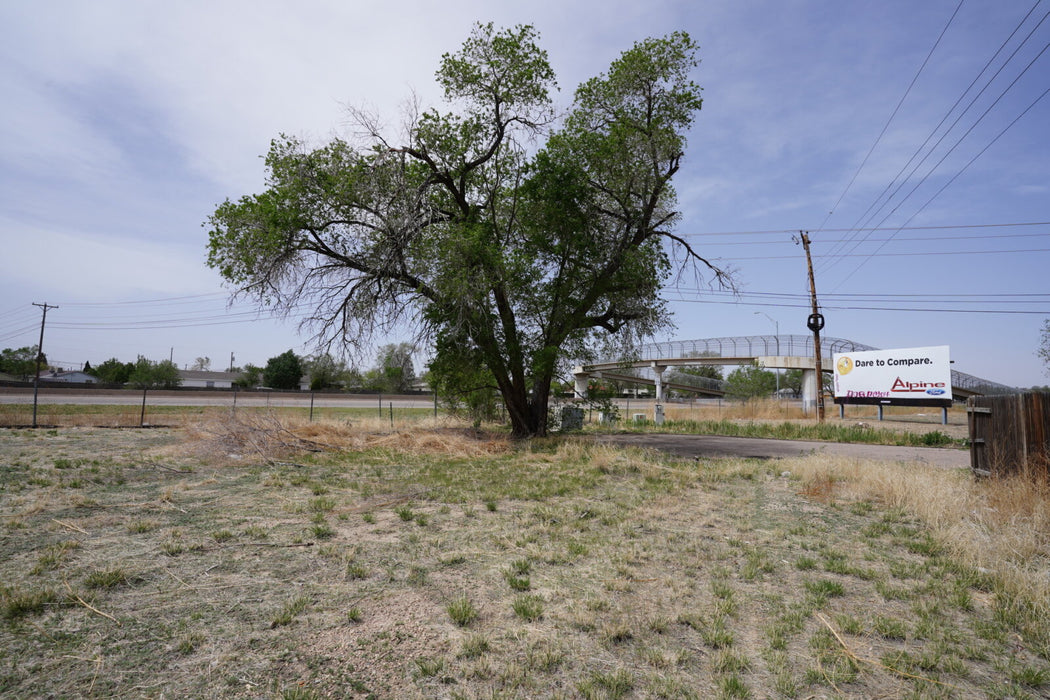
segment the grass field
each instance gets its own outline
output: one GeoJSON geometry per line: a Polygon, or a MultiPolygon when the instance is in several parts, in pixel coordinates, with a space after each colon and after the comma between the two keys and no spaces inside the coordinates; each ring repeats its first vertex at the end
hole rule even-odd
{"type": "Polygon", "coordinates": [[[786,461],[674,461],[658,455],[593,446],[583,437],[510,444],[504,437],[420,418],[393,431],[385,420],[300,421],[285,414],[240,412],[237,417],[206,415],[187,427],[140,430],[65,427],[47,430],[0,430],[0,694],[11,697],[492,698],[1045,697],[1050,690],[1050,512],[1046,490],[1023,482],[974,482],[967,473],[902,464],[812,458],[786,461]]]}

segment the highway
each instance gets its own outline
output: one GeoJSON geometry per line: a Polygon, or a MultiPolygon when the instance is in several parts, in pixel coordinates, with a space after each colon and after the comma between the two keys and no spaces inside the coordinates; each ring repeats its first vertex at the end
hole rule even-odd
{"type": "MultiPolygon", "coordinates": [[[[253,392],[217,390],[213,391],[174,391],[152,390],[147,392],[146,401],[149,406],[234,406],[269,407],[310,407],[311,392],[253,392]]],[[[40,389],[38,399],[40,405],[56,404],[75,405],[141,405],[143,397],[142,390],[118,390],[46,387],[40,389]]],[[[385,408],[393,402],[394,408],[433,408],[433,397],[428,395],[399,395],[316,393],[313,397],[315,408],[379,408],[380,400],[385,408]]],[[[33,388],[0,387],[0,404],[33,404],[33,388]]]]}

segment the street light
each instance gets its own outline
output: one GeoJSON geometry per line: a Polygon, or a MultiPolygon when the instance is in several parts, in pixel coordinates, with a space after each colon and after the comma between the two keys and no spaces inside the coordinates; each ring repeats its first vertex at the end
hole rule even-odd
{"type": "MultiPolygon", "coordinates": [[[[778,358],[780,356],[779,337],[779,323],[767,314],[757,310],[754,315],[763,315],[775,325],[775,331],[776,353],[778,358]]],[[[779,368],[775,368],[776,386],[777,397],[779,401],[780,395],[779,368]]]]}

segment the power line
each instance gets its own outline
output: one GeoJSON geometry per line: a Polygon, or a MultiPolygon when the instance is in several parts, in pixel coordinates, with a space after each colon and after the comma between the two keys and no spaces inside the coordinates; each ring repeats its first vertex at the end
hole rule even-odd
{"type": "MultiPolygon", "coordinates": [[[[1050,93],[1050,88],[1047,88],[1014,119],[1003,129],[982,149],[976,154],[951,178],[904,222],[908,223],[924,210],[957,179],[982,155],[1004,135],[1013,126],[1050,93]]],[[[868,260],[864,259],[846,278],[855,274],[868,260]]],[[[887,243],[882,243],[873,253],[869,254],[868,258],[878,254],[887,243]]],[[[1049,42],[1040,54],[1040,57],[1050,46],[1049,42]]],[[[1016,251],[1020,252],[1041,252],[1039,251],[1016,251]]],[[[998,251],[988,251],[993,253],[998,251]]]]}
{"type": "MultiPolygon", "coordinates": [[[[1038,315],[1043,316],[1050,315],[1050,308],[1043,310],[1011,310],[969,309],[921,308],[912,308],[869,306],[847,306],[821,303],[821,308],[825,310],[878,311],[931,313],[986,314],[1013,315],[1038,315]]],[[[736,305],[746,306],[780,308],[797,308],[806,309],[810,308],[809,304],[801,302],[796,304],[764,302],[740,302],[736,305]]],[[[711,301],[700,299],[681,298],[669,300],[674,302],[685,303],[728,305],[734,303],[727,301],[711,301]]]]}
{"type": "MultiPolygon", "coordinates": [[[[817,259],[826,260],[832,257],[837,258],[846,258],[859,257],[865,260],[850,273],[850,277],[856,273],[867,259],[875,257],[939,257],[949,255],[982,255],[1024,253],[1050,252],[1050,248],[999,250],[936,251],[916,252],[903,252],[885,253],[879,252],[885,246],[885,242],[877,251],[870,253],[851,253],[834,256],[826,255],[818,255],[813,257],[817,259]]],[[[774,260],[797,259],[797,256],[787,255],[780,256],[756,256],[734,257],[728,259],[735,261],[774,260]]],[[[727,259],[723,256],[711,258],[719,261],[727,259]]],[[[886,239],[887,242],[894,239],[886,239]]]]}
{"type": "MultiPolygon", "coordinates": [[[[1032,234],[994,234],[939,236],[879,238],[869,238],[865,241],[871,243],[882,242],[947,242],[963,240],[981,240],[1015,238],[1046,238],[1048,233],[1034,233],[1032,234]]],[[[776,242],[753,240],[745,241],[709,242],[705,244],[710,247],[733,246],[751,246],[755,245],[766,246],[772,245],[776,242]]],[[[847,242],[851,239],[822,239],[822,243],[847,242]]],[[[829,253],[822,257],[832,257],[833,253],[829,253]]]]}
{"type": "Polygon", "coordinates": [[[924,60],[915,74],[912,80],[861,163],[818,229],[819,232],[830,218],[854,183],[873,153],[917,81],[963,4],[964,0],[960,0],[954,11],[924,60]]]}
{"type": "MultiPolygon", "coordinates": [[[[959,224],[927,226],[875,227],[858,229],[854,228],[836,228],[822,229],[822,232],[828,233],[862,231],[873,231],[935,230],[974,229],[1034,226],[1050,226],[1050,221],[1042,222],[993,223],[977,224],[959,224]]],[[[749,231],[704,232],[692,233],[675,233],[681,237],[730,236],[753,235],[770,235],[797,234],[798,228],[792,229],[757,230],[749,231]]]]}
{"type": "MultiPolygon", "coordinates": [[[[898,203],[879,223],[881,225],[912,197],[915,193],[984,119],[990,112],[1043,55],[1050,47],[1049,41],[1036,56],[1025,67],[980,116],[956,141],[944,154],[919,180],[905,196],[898,203]]],[[[915,217],[963,173],[973,162],[990,148],[1010,128],[1039,102],[1044,98],[1048,91],[1044,91],[1041,95],[1016,117],[967,163],[942,187],[924,204],[904,222],[908,223],[915,217]]],[[[855,250],[867,237],[862,237],[849,251],[855,250]]],[[[825,270],[836,264],[832,262],[825,266],[825,270]]],[[[854,273],[864,265],[863,261],[853,272],[854,273]]],[[[917,169],[926,158],[915,167],[917,169]]],[[[884,242],[878,250],[885,246],[884,242]]],[[[844,254],[837,257],[845,257],[844,254]]],[[[894,237],[892,233],[890,239],[894,237]]]]}
{"type": "MultiPolygon", "coordinates": [[[[912,155],[882,192],[878,195],[854,224],[854,230],[861,231],[858,227],[872,209],[893,186],[908,167],[918,156],[970,91],[1032,14],[1042,0],[1038,0],[1003,42],[974,79],[912,155]]],[[[1013,59],[1047,17],[1045,14],[1043,19],[1037,24],[975,96],[922,159],[900,183],[872,215],[871,219],[883,209],[922,164],[928,159],[992,83],[1013,59]]],[[[831,252],[837,252],[837,248],[831,252]]]]}

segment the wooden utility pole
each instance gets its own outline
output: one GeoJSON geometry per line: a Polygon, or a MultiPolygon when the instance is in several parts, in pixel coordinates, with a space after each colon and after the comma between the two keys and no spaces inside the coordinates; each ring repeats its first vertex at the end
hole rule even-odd
{"type": "Polygon", "coordinates": [[[807,322],[807,327],[814,333],[814,344],[816,383],[816,405],[818,422],[823,423],[825,419],[821,347],[820,342],[820,331],[824,325],[824,318],[819,312],[815,286],[815,281],[810,250],[810,240],[807,232],[800,231],[800,236],[806,255],[811,297],[811,304],[812,312],[807,322]]]}
{"type": "Polygon", "coordinates": [[[36,361],[36,368],[34,378],[34,391],[33,410],[32,427],[37,428],[37,422],[38,392],[39,386],[39,377],[41,369],[41,363],[43,356],[42,346],[47,312],[50,309],[57,309],[57,306],[52,306],[46,303],[40,304],[35,302],[31,305],[41,307],[43,312],[36,361]]]}

